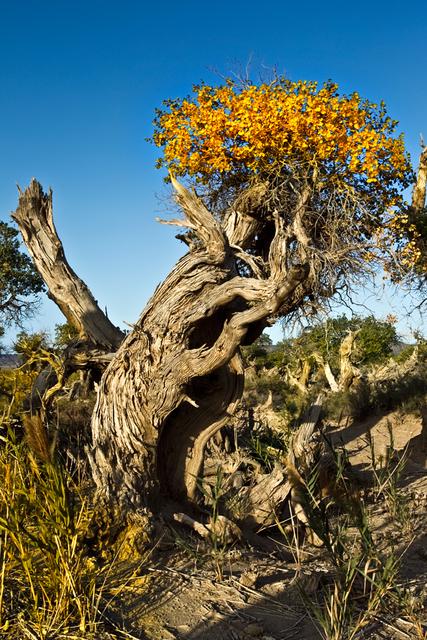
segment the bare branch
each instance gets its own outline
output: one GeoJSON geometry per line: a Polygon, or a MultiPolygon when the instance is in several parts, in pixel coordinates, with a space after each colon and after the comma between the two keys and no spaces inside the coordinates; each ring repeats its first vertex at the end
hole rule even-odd
{"type": "Polygon", "coordinates": [[[196,230],[197,228],[196,226],[188,221],[179,219],[172,219],[168,220],[160,218],[161,217],[156,217],[156,222],[157,222],[164,225],[176,226],[189,229],[196,230]]]}
{"type": "Polygon", "coordinates": [[[189,191],[171,175],[171,181],[176,193],[176,197],[186,216],[188,223],[179,226],[188,226],[193,229],[202,242],[208,253],[213,254],[225,255],[228,246],[228,242],[224,233],[219,223],[215,220],[214,216],[210,213],[196,194],[189,191]]]}
{"type": "Polygon", "coordinates": [[[229,321],[224,323],[224,327],[220,335],[212,347],[195,349],[186,353],[181,364],[182,370],[187,371],[189,376],[201,376],[207,374],[228,362],[240,345],[247,331],[248,327],[252,324],[271,317],[282,307],[286,300],[290,301],[295,291],[304,280],[307,274],[307,267],[292,267],[284,282],[279,285],[268,280],[263,283],[264,294],[260,301],[248,309],[233,315],[229,321]]]}

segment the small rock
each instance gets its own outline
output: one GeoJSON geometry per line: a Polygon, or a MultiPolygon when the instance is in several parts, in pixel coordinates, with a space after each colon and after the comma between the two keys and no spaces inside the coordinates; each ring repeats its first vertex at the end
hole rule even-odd
{"type": "Polygon", "coordinates": [[[258,575],[256,572],[252,571],[246,571],[241,574],[241,575],[239,579],[239,583],[243,586],[251,588],[255,588],[257,577],[258,579],[258,575]]]}
{"type": "Polygon", "coordinates": [[[258,623],[250,623],[250,624],[246,626],[244,630],[245,634],[246,634],[252,638],[258,638],[262,636],[264,631],[263,626],[258,623]]]}
{"type": "Polygon", "coordinates": [[[289,587],[289,581],[284,580],[280,580],[263,586],[262,589],[262,593],[266,593],[264,594],[275,597],[279,597],[287,591],[289,587]]]}
{"type": "Polygon", "coordinates": [[[187,624],[181,624],[183,625],[178,625],[176,628],[176,630],[180,635],[185,634],[187,634],[190,630],[190,626],[187,624]]]}
{"type": "Polygon", "coordinates": [[[242,533],[239,527],[235,523],[224,516],[219,515],[214,519],[211,518],[210,522],[205,527],[211,532],[211,536],[214,536],[222,544],[230,544],[242,538],[242,533]]]}

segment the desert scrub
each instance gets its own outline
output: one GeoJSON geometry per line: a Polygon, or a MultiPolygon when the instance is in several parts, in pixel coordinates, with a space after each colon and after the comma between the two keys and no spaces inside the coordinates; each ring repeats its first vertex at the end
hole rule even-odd
{"type": "MultiPolygon", "coordinates": [[[[369,508],[365,503],[362,496],[354,493],[354,487],[346,479],[346,456],[335,450],[336,480],[334,494],[322,498],[319,483],[319,469],[314,468],[305,480],[302,499],[309,526],[323,543],[331,569],[320,590],[314,597],[300,588],[300,593],[307,611],[317,627],[320,636],[326,640],[354,640],[362,637],[368,625],[381,623],[388,624],[387,620],[393,621],[397,614],[419,634],[410,637],[425,638],[423,625],[414,603],[408,600],[410,594],[401,583],[399,572],[405,550],[394,548],[392,543],[385,549],[379,546],[369,508]]],[[[390,428],[390,445],[385,459],[377,459],[372,441],[371,451],[375,498],[385,500],[392,518],[401,528],[408,517],[407,506],[399,492],[398,485],[406,459],[405,455],[396,459],[392,433],[390,428]]]]}
{"type": "Polygon", "coordinates": [[[376,549],[367,519],[364,515],[355,522],[352,518],[342,518],[339,524],[331,526],[331,522],[325,520],[323,527],[319,527],[319,517],[316,518],[317,534],[321,533],[333,568],[329,579],[323,586],[318,598],[314,599],[302,591],[301,594],[307,610],[318,628],[320,636],[326,640],[352,640],[357,637],[363,628],[375,619],[378,614],[387,610],[391,605],[395,596],[400,559],[393,551],[386,557],[381,557],[376,549]]]}
{"type": "Polygon", "coordinates": [[[24,401],[28,394],[37,375],[37,371],[32,370],[25,366],[12,369],[0,369],[0,413],[4,416],[17,416],[22,407],[24,401]]]}
{"type": "Polygon", "coordinates": [[[10,435],[1,439],[0,466],[0,532],[2,581],[0,595],[1,629],[15,630],[26,628],[42,638],[58,633],[71,626],[84,632],[91,616],[89,592],[93,591],[95,573],[91,577],[91,562],[84,552],[82,541],[88,526],[89,512],[86,504],[71,499],[69,487],[62,471],[50,461],[39,461],[24,443],[17,444],[10,435]]]}
{"type": "Polygon", "coordinates": [[[391,423],[387,420],[387,428],[389,441],[384,454],[377,455],[374,439],[369,429],[366,434],[366,438],[370,449],[371,465],[373,477],[373,484],[372,491],[374,500],[377,501],[383,499],[391,517],[402,532],[406,534],[411,531],[412,523],[410,516],[410,510],[409,497],[401,487],[401,482],[404,470],[408,460],[408,447],[399,453],[395,448],[393,430],[391,423]]]}

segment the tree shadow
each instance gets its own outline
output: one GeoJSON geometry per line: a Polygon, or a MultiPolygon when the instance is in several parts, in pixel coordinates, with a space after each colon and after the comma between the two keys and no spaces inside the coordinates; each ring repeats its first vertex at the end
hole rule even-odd
{"type": "MultiPolygon", "coordinates": [[[[387,420],[389,414],[376,414],[362,421],[347,426],[345,425],[326,434],[328,440],[334,448],[339,447],[345,447],[352,458],[366,452],[367,460],[351,463],[357,479],[361,481],[362,486],[371,487],[375,481],[375,476],[372,470],[370,450],[371,445],[370,440],[375,427],[383,420],[387,420]]],[[[405,446],[396,449],[396,460],[404,456],[406,461],[399,485],[403,487],[410,483],[416,476],[427,474],[427,405],[423,405],[420,409],[422,426],[420,433],[409,439],[405,446]]],[[[376,434],[371,440],[375,450],[376,434]]],[[[384,444],[388,448],[392,442],[384,444]]],[[[394,425],[391,430],[396,431],[394,425]]]]}
{"type": "Polygon", "coordinates": [[[415,437],[410,439],[406,447],[409,459],[427,471],[427,405],[425,405],[420,408],[422,427],[421,432],[415,437]]]}
{"type": "Polygon", "coordinates": [[[353,424],[341,426],[327,434],[328,438],[331,442],[333,446],[344,446],[349,444],[367,434],[373,429],[383,416],[380,414],[375,414],[370,417],[360,422],[354,422],[353,424]]]}
{"type": "MultiPolygon", "coordinates": [[[[273,575],[261,577],[252,588],[246,588],[239,584],[238,574],[224,575],[224,581],[216,582],[212,577],[201,581],[200,588],[203,602],[197,603],[198,593],[193,598],[194,588],[191,578],[186,585],[190,591],[190,598],[185,596],[186,586],[182,586],[177,590],[173,579],[167,588],[167,593],[172,594],[169,598],[169,605],[174,607],[179,617],[179,609],[184,610],[184,616],[180,624],[167,627],[172,635],[165,635],[165,640],[173,637],[185,640],[245,640],[251,637],[267,637],[273,640],[285,640],[289,638],[297,637],[301,640],[310,640],[318,636],[315,628],[303,606],[297,588],[290,586],[290,577],[284,580],[284,572],[278,572],[273,575]],[[207,589],[211,596],[205,599],[207,589]]],[[[157,605],[154,601],[150,612],[155,613],[157,605]]],[[[160,606],[165,606],[165,599],[160,606]]]]}
{"type": "Polygon", "coordinates": [[[304,640],[313,640],[321,636],[308,614],[300,604],[295,602],[293,607],[286,608],[281,602],[289,597],[289,591],[285,591],[277,595],[277,600],[275,604],[271,598],[260,596],[258,602],[243,608],[237,609],[226,614],[220,609],[217,614],[217,620],[211,621],[202,621],[192,630],[188,634],[177,637],[187,640],[245,640],[251,637],[261,637],[273,640],[289,640],[293,639],[304,640]]]}

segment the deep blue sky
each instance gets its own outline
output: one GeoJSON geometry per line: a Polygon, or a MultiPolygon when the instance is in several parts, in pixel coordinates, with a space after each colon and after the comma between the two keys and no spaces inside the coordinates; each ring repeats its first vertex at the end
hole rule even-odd
{"type": "MultiPolygon", "coordinates": [[[[254,78],[259,67],[275,67],[291,79],[335,80],[346,93],[355,90],[375,101],[384,99],[392,116],[398,119],[413,159],[417,160],[420,132],[427,136],[427,4],[421,0],[414,2],[332,2],[240,1],[194,2],[80,1],[0,0],[0,217],[5,220],[17,201],[16,182],[25,187],[33,176],[54,190],[55,220],[69,260],[116,323],[134,322],[153,290],[184,250],[174,238],[175,229],[158,225],[154,220],[164,206],[156,196],[165,192],[161,175],[154,167],[156,150],[144,140],[150,134],[154,110],[165,98],[185,95],[201,78],[211,83],[219,80],[213,68],[224,74],[253,59],[254,78]]],[[[63,317],[50,302],[44,303],[41,317],[29,326],[50,328],[63,317]]]]}

